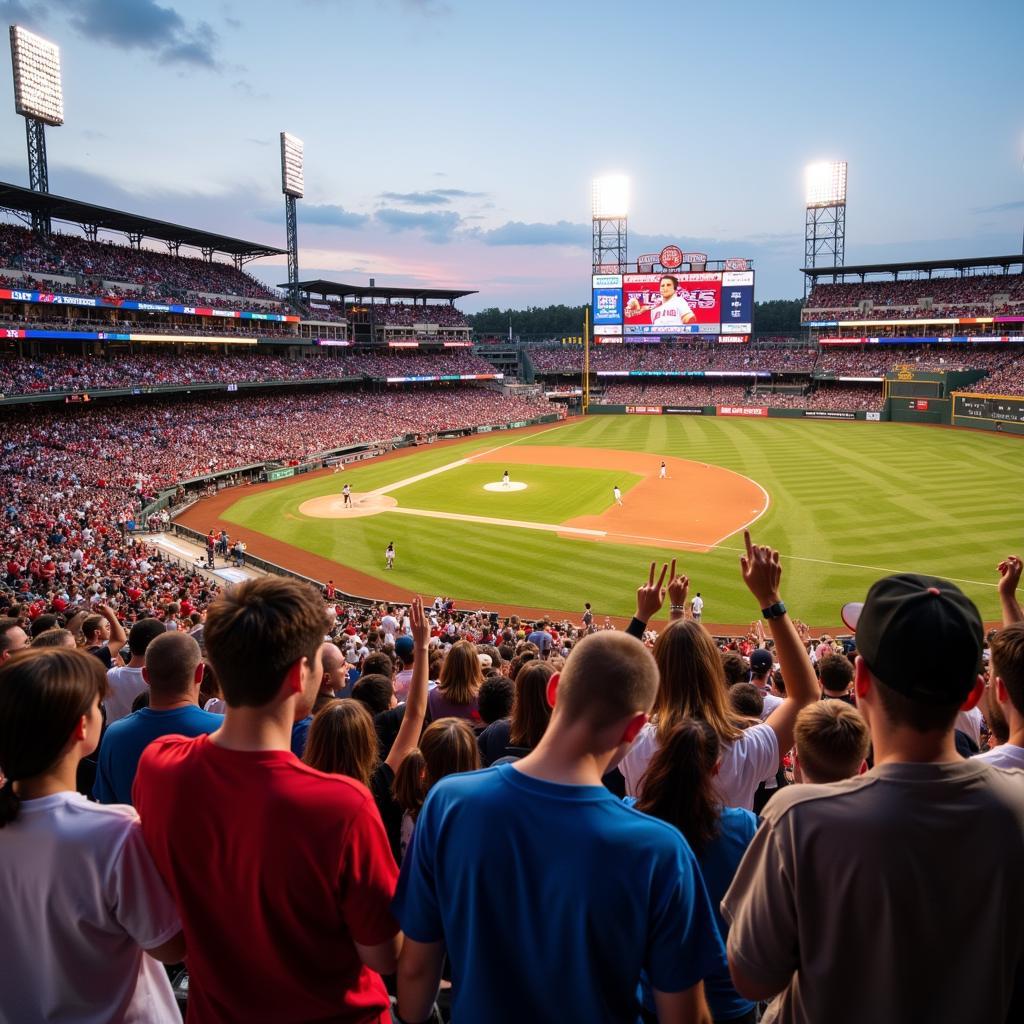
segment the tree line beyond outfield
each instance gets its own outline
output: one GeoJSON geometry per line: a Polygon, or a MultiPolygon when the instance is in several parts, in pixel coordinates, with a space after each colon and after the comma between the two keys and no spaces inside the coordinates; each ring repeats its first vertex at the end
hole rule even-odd
{"type": "MultiPolygon", "coordinates": [[[[585,306],[572,306],[559,304],[542,307],[532,307],[522,310],[488,308],[474,314],[468,314],[467,319],[477,336],[508,336],[510,323],[514,337],[568,337],[582,335],[585,306]]],[[[764,302],[755,302],[754,324],[758,335],[799,334],[801,299],[785,300],[778,299],[764,302]]]]}

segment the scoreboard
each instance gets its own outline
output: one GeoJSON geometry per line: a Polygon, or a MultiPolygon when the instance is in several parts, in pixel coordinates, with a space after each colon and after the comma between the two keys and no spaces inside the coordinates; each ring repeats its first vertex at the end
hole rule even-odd
{"type": "Polygon", "coordinates": [[[1002,396],[965,393],[954,393],[953,417],[955,424],[956,418],[982,420],[1003,423],[1024,424],[1024,397],[1002,396]]]}

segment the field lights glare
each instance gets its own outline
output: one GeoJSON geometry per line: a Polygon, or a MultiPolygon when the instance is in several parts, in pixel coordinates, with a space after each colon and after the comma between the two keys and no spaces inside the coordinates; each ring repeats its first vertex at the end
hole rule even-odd
{"type": "Polygon", "coordinates": [[[281,152],[282,190],[285,194],[300,198],[304,197],[304,146],[303,141],[287,132],[280,132],[281,152]]]}
{"type": "Polygon", "coordinates": [[[629,197],[629,179],[624,175],[607,175],[593,180],[593,217],[598,218],[625,218],[627,214],[629,197]]]}
{"type": "Polygon", "coordinates": [[[806,170],[806,206],[811,207],[822,207],[844,205],[846,201],[847,185],[847,161],[833,162],[824,161],[809,165],[806,170]]]}
{"type": "Polygon", "coordinates": [[[19,26],[10,26],[10,41],[14,82],[15,106],[17,114],[53,126],[63,125],[64,118],[59,47],[19,26]]]}

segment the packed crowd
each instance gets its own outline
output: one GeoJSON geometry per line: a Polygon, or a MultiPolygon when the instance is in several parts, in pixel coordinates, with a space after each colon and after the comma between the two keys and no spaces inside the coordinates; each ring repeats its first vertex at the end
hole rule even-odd
{"type": "Polygon", "coordinates": [[[599,392],[592,392],[592,401],[603,404],[694,407],[728,405],[747,405],[771,408],[801,408],[849,411],[877,411],[883,407],[882,392],[877,385],[852,385],[823,382],[797,391],[747,387],[743,385],[652,383],[644,384],[609,384],[599,392]]]}
{"type": "MultiPolygon", "coordinates": [[[[447,303],[416,305],[395,302],[397,303],[374,303],[372,319],[375,325],[388,326],[411,327],[416,324],[430,324],[445,328],[468,327],[468,322],[462,312],[454,306],[447,303]]],[[[369,323],[371,319],[368,305],[357,306],[349,305],[346,309],[347,317],[353,322],[369,323]]]]}
{"type": "Polygon", "coordinates": [[[746,400],[747,388],[743,385],[718,385],[682,383],[635,384],[613,383],[604,385],[602,390],[593,394],[592,401],[613,405],[636,405],[703,406],[740,404],[746,400]]]}
{"type": "MultiPolygon", "coordinates": [[[[783,345],[767,347],[753,347],[746,344],[732,345],[716,342],[637,344],[593,346],[590,351],[590,365],[593,372],[612,370],[677,371],[733,371],[766,370],[778,373],[809,373],[814,366],[816,351],[812,348],[783,345]]],[[[532,346],[527,352],[537,372],[581,373],[583,364],[582,346],[559,346],[549,348],[532,346]]]]}
{"type": "Polygon", "coordinates": [[[184,256],[176,256],[149,249],[137,249],[108,242],[92,242],[84,237],[55,232],[47,239],[38,238],[29,229],[9,224],[0,224],[0,268],[8,267],[29,273],[73,275],[140,286],[148,297],[162,296],[182,301],[182,297],[202,293],[227,295],[253,299],[276,300],[277,296],[258,280],[229,264],[184,256]]]}
{"type": "Polygon", "coordinates": [[[851,284],[818,284],[812,290],[802,312],[802,320],[821,319],[821,313],[860,313],[862,303],[870,303],[869,314],[873,319],[916,319],[932,317],[972,316],[1010,312],[1024,303],[1024,274],[981,275],[914,280],[886,281],[851,284]],[[931,305],[918,305],[923,300],[931,300],[931,305]],[[1004,296],[997,303],[994,296],[1004,296]]]}
{"type": "Polygon", "coordinates": [[[127,311],[115,311],[109,317],[103,315],[53,318],[51,306],[12,306],[5,311],[0,311],[0,329],[44,330],[79,333],[161,334],[190,336],[235,337],[296,337],[296,324],[271,321],[186,315],[168,316],[127,311]]]}
{"type": "Polygon", "coordinates": [[[650,567],[636,591],[636,613],[624,632],[600,627],[589,603],[571,625],[474,615],[455,625],[447,601],[356,611],[303,583],[266,576],[230,589],[197,612],[185,587],[126,629],[104,597],[34,622],[17,599],[0,599],[0,949],[6,969],[0,1012],[11,1021],[61,1018],[178,1024],[175,991],[187,997],[189,1021],[471,1022],[580,1021],[754,1024],[762,1018],[786,1022],[1019,1020],[1024,982],[1024,611],[1017,597],[1022,561],[1010,555],[997,568],[1002,627],[986,635],[978,609],[953,582],[909,573],[878,579],[862,601],[842,607],[852,640],[812,639],[785,604],[785,559],[746,535],[738,576],[759,619],[742,639],[719,646],[703,626],[704,601],[675,563],[650,567]],[[956,963],[937,971],[935,949],[956,963]]]}
{"type": "Polygon", "coordinates": [[[1008,355],[1016,357],[1006,359],[999,368],[994,369],[982,380],[968,386],[967,390],[985,393],[1015,396],[1024,396],[1024,354],[1018,350],[1008,355]]]}
{"type": "Polygon", "coordinates": [[[1019,345],[902,345],[869,345],[857,347],[837,346],[822,346],[815,367],[816,372],[833,372],[846,375],[868,375],[881,376],[898,366],[912,366],[919,370],[950,371],[978,369],[994,372],[1019,359],[1024,349],[1019,345]]]}
{"type": "Polygon", "coordinates": [[[32,359],[0,354],[0,395],[111,389],[209,383],[241,383],[265,381],[302,381],[348,377],[412,376],[495,373],[493,365],[463,349],[432,354],[396,355],[388,353],[339,353],[334,350],[297,359],[258,354],[142,354],[102,356],[51,355],[32,359]]]}

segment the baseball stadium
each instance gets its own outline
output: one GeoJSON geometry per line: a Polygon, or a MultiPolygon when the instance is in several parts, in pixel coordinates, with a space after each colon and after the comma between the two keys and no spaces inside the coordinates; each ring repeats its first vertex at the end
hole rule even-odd
{"type": "MultiPolygon", "coordinates": [[[[616,1024],[1012,1020],[1024,1002],[1024,611],[1017,592],[1024,560],[1024,253],[1007,252],[1003,195],[976,199],[992,246],[892,241],[917,194],[892,157],[806,160],[774,135],[763,150],[802,186],[798,200],[755,165],[754,114],[723,107],[721,145],[676,111],[623,113],[633,145],[659,144],[680,184],[667,204],[628,149],[615,150],[632,175],[576,164],[598,159],[571,134],[577,106],[598,126],[598,97],[562,102],[556,71],[516,145],[472,138],[479,97],[517,119],[501,52],[464,80],[405,46],[410,24],[427,54],[466,12],[462,2],[351,4],[352,35],[331,5],[283,5],[273,60],[249,39],[250,17],[232,5],[9,2],[18,162],[24,120],[28,181],[0,181],[0,886],[1,1021],[194,1022],[512,1024],[602,1019],[616,1024]],[[430,167],[498,165],[534,143],[529,165],[579,196],[553,213],[539,177],[526,206],[430,167]],[[176,193],[167,183],[191,156],[131,117],[148,80],[165,126],[180,116],[232,177],[176,193]],[[294,20],[307,22],[287,113],[301,134],[229,124],[219,92],[248,116],[271,99],[294,20]],[[390,102],[330,78],[365,40],[378,80],[392,46],[423,72],[390,102]],[[730,180],[718,240],[652,220],[700,205],[700,178],[730,180]],[[381,180],[342,206],[336,182],[366,163],[381,180]],[[115,131],[131,135],[140,163],[97,157],[115,131]],[[81,91],[65,115],[61,51],[70,45],[81,91]],[[126,76],[88,125],[110,64],[126,76]],[[98,46],[116,48],[93,83],[80,70],[98,46]],[[559,121],[571,166],[543,132],[559,121]],[[747,224],[749,202],[786,219],[747,224]],[[964,963],[935,973],[939,947],[964,963]],[[893,230],[862,229],[868,207],[893,230]]],[[[843,101],[817,120],[831,150],[843,101]]],[[[499,4],[473,36],[493,51],[499,4]]],[[[622,78],[649,83],[652,71],[628,57],[622,78]]]]}

